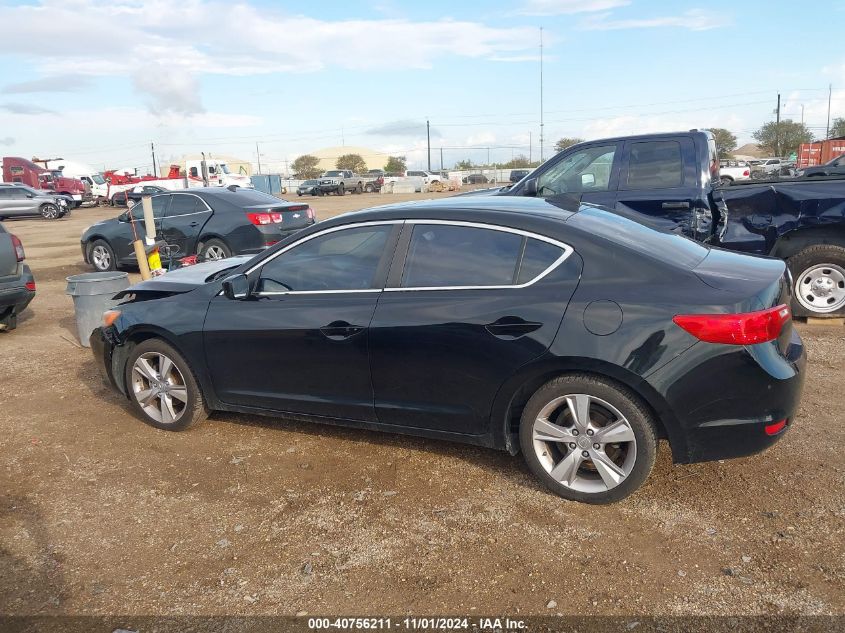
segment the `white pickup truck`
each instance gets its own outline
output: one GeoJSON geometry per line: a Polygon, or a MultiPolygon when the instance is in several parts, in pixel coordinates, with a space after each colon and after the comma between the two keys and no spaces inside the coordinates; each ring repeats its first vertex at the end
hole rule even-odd
{"type": "Polygon", "coordinates": [[[751,176],[751,167],[745,161],[723,160],[720,163],[720,184],[726,186],[731,184],[736,181],[749,179],[751,176]]]}
{"type": "Polygon", "coordinates": [[[320,175],[318,189],[319,194],[336,193],[343,196],[348,190],[354,193],[371,192],[375,190],[375,177],[370,175],[362,175],[356,174],[350,170],[329,170],[320,175]]]}

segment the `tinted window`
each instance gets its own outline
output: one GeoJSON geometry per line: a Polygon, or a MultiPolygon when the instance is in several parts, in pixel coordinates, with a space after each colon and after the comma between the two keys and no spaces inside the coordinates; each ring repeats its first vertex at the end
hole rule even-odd
{"type": "Polygon", "coordinates": [[[252,189],[238,188],[234,191],[230,191],[224,188],[220,188],[220,192],[216,191],[203,194],[207,199],[209,196],[224,200],[231,205],[238,206],[239,210],[242,210],[243,205],[277,205],[284,204],[284,200],[263,192],[252,189]]]}
{"type": "Polygon", "coordinates": [[[358,290],[372,288],[377,269],[391,230],[391,224],[347,229],[316,237],[278,256],[263,267],[259,284],[260,291],[270,292],[333,290],[358,290]]]}
{"type": "Polygon", "coordinates": [[[569,193],[581,193],[608,190],[612,166],[617,145],[605,145],[586,148],[576,151],[562,159],[538,178],[538,196],[547,197],[569,193]]]}
{"type": "Polygon", "coordinates": [[[10,193],[11,188],[4,187],[0,187],[0,198],[9,198],[11,194],[10,193]]]}
{"type": "MultiPolygon", "coordinates": [[[[162,218],[164,214],[171,196],[167,195],[161,195],[157,196],[153,196],[151,199],[153,210],[153,216],[156,218],[162,218]]],[[[137,206],[138,211],[137,215],[133,214],[136,220],[143,221],[143,213],[141,210],[140,202],[137,206]]]]}
{"type": "Polygon", "coordinates": [[[491,229],[446,225],[419,225],[414,226],[402,279],[401,287],[493,286],[513,284],[517,262],[521,252],[523,238],[519,235],[491,229]]]}
{"type": "Polygon", "coordinates": [[[647,142],[639,142],[631,144],[627,184],[629,189],[644,189],[665,188],[681,186],[683,178],[683,163],[680,143],[676,141],[651,141],[647,142]]]}
{"type": "Polygon", "coordinates": [[[167,213],[168,217],[195,213],[205,209],[201,202],[196,196],[175,194],[171,196],[171,203],[167,213]]]}
{"type": "Polygon", "coordinates": [[[563,251],[560,247],[538,240],[528,238],[526,244],[518,275],[517,282],[519,284],[527,283],[538,276],[551,266],[555,261],[563,255],[563,251]]]}

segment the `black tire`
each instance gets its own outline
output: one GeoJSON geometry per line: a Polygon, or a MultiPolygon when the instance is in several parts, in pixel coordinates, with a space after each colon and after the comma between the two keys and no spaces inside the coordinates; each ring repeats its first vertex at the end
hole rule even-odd
{"type": "Polygon", "coordinates": [[[207,418],[209,411],[193,371],[180,352],[168,343],[158,338],[144,341],[133,348],[129,355],[124,374],[124,382],[133,413],[147,424],[159,429],[174,431],[181,431],[207,418]],[[155,374],[156,382],[165,389],[159,390],[149,378],[136,368],[136,361],[144,355],[148,368],[159,371],[163,368],[160,360],[163,356],[170,360],[177,371],[169,370],[166,375],[155,374]],[[150,404],[146,408],[138,401],[140,396],[162,391],[164,396],[152,397],[150,404]],[[163,412],[157,420],[149,411],[156,408],[163,412]],[[175,393],[186,396],[184,403],[175,393]],[[170,407],[165,402],[169,396],[170,407]],[[174,421],[166,421],[169,416],[174,421]]]}
{"type": "Polygon", "coordinates": [[[345,194],[345,187],[344,183],[340,183],[337,188],[336,191],[337,195],[342,196],[346,195],[345,194]]]}
{"type": "Polygon", "coordinates": [[[53,220],[59,219],[62,215],[61,211],[57,205],[52,203],[46,203],[41,206],[40,210],[41,214],[44,219],[53,220]]]}
{"type": "Polygon", "coordinates": [[[374,192],[374,188],[373,184],[369,183],[365,185],[364,191],[367,193],[372,193],[374,192]]]}
{"type": "Polygon", "coordinates": [[[232,256],[232,252],[226,243],[219,239],[214,238],[203,243],[200,250],[200,255],[206,260],[217,260],[227,258],[232,256]]]}
{"type": "Polygon", "coordinates": [[[793,278],[793,290],[792,311],[794,316],[807,316],[824,318],[845,316],[845,303],[842,298],[845,293],[845,247],[831,244],[817,244],[806,248],[789,258],[787,264],[793,278]],[[824,281],[822,292],[829,291],[827,295],[810,291],[812,282],[811,274],[815,271],[822,274],[824,281]]]}
{"type": "Polygon", "coordinates": [[[729,186],[733,183],[733,179],[728,177],[721,177],[720,180],[720,186],[729,186]]]}
{"type": "MultiPolygon", "coordinates": [[[[568,374],[551,380],[536,391],[525,406],[520,423],[520,443],[525,460],[531,471],[551,490],[565,499],[595,504],[603,504],[617,502],[633,493],[648,477],[655,462],[658,439],[652,413],[636,394],[628,388],[609,380],[591,374],[568,374]],[[578,490],[559,481],[550,474],[546,467],[556,462],[551,452],[560,453],[561,460],[571,452],[579,455],[584,448],[591,455],[596,453],[589,439],[583,447],[576,443],[574,451],[567,442],[544,442],[539,445],[540,454],[547,460],[547,466],[540,462],[534,442],[534,424],[541,411],[556,398],[585,394],[595,399],[589,406],[591,423],[598,439],[601,426],[602,412],[611,412],[605,405],[615,408],[627,421],[627,430],[633,434],[633,443],[623,439],[625,446],[620,449],[621,443],[607,443],[614,453],[612,460],[620,460],[628,471],[620,483],[603,490],[597,490],[605,486],[592,459],[585,459],[578,462],[575,487],[594,486],[596,491],[578,490]]],[[[571,423],[571,415],[564,400],[549,418],[562,423],[561,429],[571,423]]],[[[586,433],[577,438],[580,443],[585,439],[586,433]]],[[[601,452],[608,457],[602,445],[601,452]]]]}
{"type": "Polygon", "coordinates": [[[88,261],[97,271],[104,272],[116,270],[117,266],[116,256],[112,248],[108,242],[102,239],[98,239],[88,244],[86,252],[88,261]]]}

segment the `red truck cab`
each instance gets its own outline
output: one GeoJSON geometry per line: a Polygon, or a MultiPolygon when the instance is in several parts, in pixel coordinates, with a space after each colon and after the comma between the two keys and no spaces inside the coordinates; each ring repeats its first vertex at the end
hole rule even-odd
{"type": "Polygon", "coordinates": [[[10,183],[22,183],[36,189],[51,191],[71,197],[77,207],[81,204],[92,199],[90,187],[78,179],[64,177],[60,170],[49,170],[42,167],[29,160],[18,157],[3,157],[3,181],[10,183]]]}

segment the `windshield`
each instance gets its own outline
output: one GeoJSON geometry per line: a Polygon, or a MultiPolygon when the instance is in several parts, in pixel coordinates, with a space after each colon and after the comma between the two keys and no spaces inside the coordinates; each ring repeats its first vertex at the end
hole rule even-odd
{"type": "Polygon", "coordinates": [[[303,183],[303,185],[313,185],[318,184],[318,181],[314,180],[305,180],[303,183]]]}
{"type": "Polygon", "coordinates": [[[328,171],[326,172],[325,172],[324,176],[331,177],[338,177],[343,175],[343,171],[328,171]]]}
{"type": "Polygon", "coordinates": [[[102,185],[106,183],[106,182],[103,176],[99,174],[94,174],[90,177],[94,183],[98,185],[102,185]]]}
{"type": "Polygon", "coordinates": [[[222,163],[218,165],[218,167],[219,171],[225,174],[229,174],[231,173],[227,165],[223,163],[222,163]]]}

